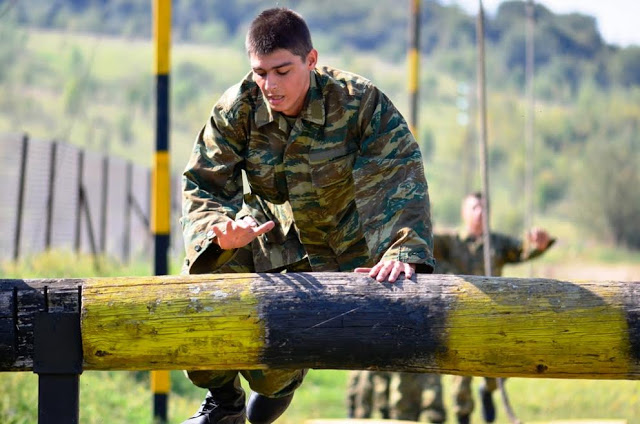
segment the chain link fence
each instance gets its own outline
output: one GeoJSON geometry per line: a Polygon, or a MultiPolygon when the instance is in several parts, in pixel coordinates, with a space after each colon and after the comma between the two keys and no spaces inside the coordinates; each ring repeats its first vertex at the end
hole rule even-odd
{"type": "MultiPolygon", "coordinates": [[[[106,156],[82,150],[64,142],[35,140],[21,134],[0,134],[0,220],[0,260],[15,260],[51,249],[71,249],[77,252],[111,257],[125,263],[135,260],[153,260],[153,235],[150,230],[151,170],[120,158],[106,156]]],[[[174,176],[171,182],[171,240],[169,257],[182,256],[183,246],[179,223],[180,209],[180,176],[174,176]]]]}

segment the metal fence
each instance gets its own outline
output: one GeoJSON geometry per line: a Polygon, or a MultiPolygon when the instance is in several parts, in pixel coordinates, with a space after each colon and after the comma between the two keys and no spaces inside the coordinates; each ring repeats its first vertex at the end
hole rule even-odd
{"type": "MultiPolygon", "coordinates": [[[[0,220],[0,260],[15,260],[51,249],[71,249],[77,252],[108,256],[126,263],[134,259],[151,260],[153,255],[153,238],[149,225],[151,190],[151,170],[123,159],[92,153],[62,142],[35,140],[20,134],[0,134],[0,220]]],[[[183,245],[178,220],[180,212],[180,177],[176,176],[172,178],[171,196],[172,220],[170,256],[182,255],[183,245]]]]}

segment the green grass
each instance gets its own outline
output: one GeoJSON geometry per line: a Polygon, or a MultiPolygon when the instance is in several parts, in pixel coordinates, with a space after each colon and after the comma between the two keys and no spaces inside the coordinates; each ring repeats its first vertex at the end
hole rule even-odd
{"type": "MultiPolygon", "coordinates": [[[[630,423],[640,423],[640,381],[525,379],[509,379],[506,384],[511,403],[518,417],[526,423],[555,420],[582,419],[625,419],[630,423]]],[[[139,424],[152,423],[152,396],[146,372],[93,372],[84,372],[80,379],[80,422],[84,424],[131,423],[139,424]]],[[[277,424],[302,424],[305,420],[315,418],[346,418],[345,392],[348,371],[328,370],[312,370],[295,396],[292,404],[277,424]]],[[[0,385],[4,388],[0,397],[0,421],[4,424],[31,424],[37,422],[37,374],[25,373],[0,373],[0,385]]],[[[175,370],[171,373],[172,391],[169,397],[169,423],[180,423],[197,409],[205,393],[191,384],[181,372],[175,370]]],[[[452,409],[451,376],[444,376],[445,404],[450,423],[455,421],[452,409]]],[[[497,406],[499,424],[508,422],[499,393],[494,395],[497,406]]],[[[483,421],[477,407],[472,416],[472,422],[479,423],[483,421]]],[[[474,390],[481,380],[477,378],[474,382],[474,390]]]]}
{"type": "Polygon", "coordinates": [[[77,254],[68,250],[52,250],[43,253],[22,258],[17,263],[9,261],[0,262],[0,278],[71,278],[119,276],[151,275],[152,271],[151,264],[140,262],[133,262],[128,265],[120,263],[108,258],[102,257],[94,258],[90,255],[84,254],[77,254]]]}

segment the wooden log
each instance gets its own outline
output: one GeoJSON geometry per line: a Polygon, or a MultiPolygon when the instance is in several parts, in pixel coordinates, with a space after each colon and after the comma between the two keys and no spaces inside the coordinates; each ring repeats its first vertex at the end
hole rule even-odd
{"type": "MultiPolygon", "coordinates": [[[[25,370],[30,368],[31,314],[45,306],[72,313],[80,303],[74,295],[81,291],[81,319],[84,365],[86,370],[218,369],[308,368],[323,369],[369,369],[485,376],[626,379],[640,379],[640,285],[636,282],[577,282],[556,280],[444,275],[422,275],[393,284],[378,283],[365,276],[349,273],[301,273],[297,274],[240,274],[107,278],[76,280],[1,280],[0,292],[12,291],[20,323],[17,327],[15,359],[11,358],[4,333],[0,327],[0,365],[4,371],[25,370]]],[[[12,319],[0,315],[0,323],[12,319]]]]}

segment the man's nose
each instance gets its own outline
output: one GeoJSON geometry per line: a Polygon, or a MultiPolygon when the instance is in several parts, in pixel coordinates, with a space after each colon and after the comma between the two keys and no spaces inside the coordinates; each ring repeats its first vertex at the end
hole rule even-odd
{"type": "Polygon", "coordinates": [[[269,90],[273,90],[278,87],[277,86],[275,79],[275,77],[270,75],[267,75],[265,78],[265,89],[269,90]]]}

